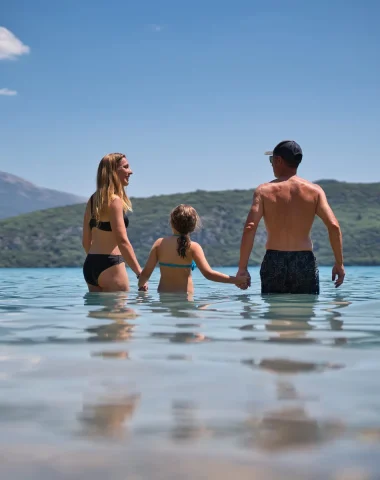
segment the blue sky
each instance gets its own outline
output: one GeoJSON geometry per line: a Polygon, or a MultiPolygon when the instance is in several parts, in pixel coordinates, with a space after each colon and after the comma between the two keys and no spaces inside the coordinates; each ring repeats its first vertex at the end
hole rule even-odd
{"type": "Polygon", "coordinates": [[[316,2],[283,0],[207,0],[187,2],[176,0],[68,0],[57,2],[42,0],[13,0],[0,8],[0,26],[4,28],[0,42],[0,169],[27,179],[41,186],[87,195],[93,192],[97,165],[103,154],[115,151],[126,152],[134,172],[129,189],[130,195],[139,196],[207,189],[213,190],[251,188],[273,177],[270,165],[263,153],[283,139],[294,139],[302,146],[305,155],[298,174],[313,180],[328,178],[365,182],[380,181],[380,157],[376,145],[380,130],[380,32],[378,25],[380,1],[333,0],[316,2]]]}

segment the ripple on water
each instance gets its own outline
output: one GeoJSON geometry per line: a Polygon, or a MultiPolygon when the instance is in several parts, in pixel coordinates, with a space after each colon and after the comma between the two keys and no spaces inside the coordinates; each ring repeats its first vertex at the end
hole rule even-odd
{"type": "MultiPolygon", "coordinates": [[[[36,444],[60,445],[60,452],[74,445],[95,453],[93,458],[108,458],[110,443],[113,449],[122,448],[125,475],[125,454],[143,447],[145,462],[149,462],[159,445],[190,463],[183,471],[162,478],[185,478],[192,463],[201,465],[191,478],[200,478],[204,473],[204,462],[214,454],[233,465],[225,478],[241,478],[235,457],[251,463],[250,478],[259,461],[283,474],[287,467],[292,468],[291,478],[347,478],[347,465],[355,465],[360,478],[369,478],[376,462],[380,436],[380,411],[376,399],[380,393],[376,380],[380,372],[380,302],[377,298],[380,285],[380,269],[347,268],[347,282],[337,291],[331,286],[330,270],[321,267],[321,296],[261,296],[258,292],[258,269],[252,269],[253,288],[249,293],[236,290],[233,286],[211,284],[195,273],[196,292],[194,296],[160,295],[156,292],[157,272],[153,276],[148,293],[136,292],[136,286],[127,294],[95,294],[86,292],[78,269],[14,271],[0,271],[0,386],[6,394],[6,401],[0,400],[1,449],[26,446],[29,453],[36,444]],[[190,462],[200,456],[203,462],[190,462]]],[[[11,474],[20,467],[9,450],[8,465],[13,465],[4,478],[16,478],[11,474]]],[[[224,471],[213,469],[206,478],[223,478],[224,471]]],[[[30,453],[30,465],[38,465],[30,453]]],[[[92,480],[100,472],[92,470],[92,480]]],[[[229,274],[236,269],[224,269],[229,274]]]]}

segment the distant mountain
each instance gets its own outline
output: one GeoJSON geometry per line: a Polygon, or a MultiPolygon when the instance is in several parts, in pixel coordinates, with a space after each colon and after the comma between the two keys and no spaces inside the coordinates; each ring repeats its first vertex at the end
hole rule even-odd
{"type": "MultiPolygon", "coordinates": [[[[253,190],[207,191],[200,191],[193,192],[132,199],[134,212],[130,216],[128,234],[140,262],[143,266],[152,244],[159,236],[170,235],[169,215],[172,208],[181,203],[191,204],[197,209],[201,217],[203,228],[191,237],[201,243],[211,265],[236,265],[238,261],[241,236],[243,227],[252,199],[253,190]]],[[[85,203],[35,212],[0,221],[0,267],[73,267],[82,265],[85,257],[81,242],[83,218],[85,203]]],[[[324,188],[330,203],[342,227],[345,265],[380,265],[380,183],[364,184],[339,182],[323,180],[317,182],[324,188]]],[[[333,265],[333,257],[329,243],[327,230],[318,218],[312,229],[312,238],[316,255],[320,265],[333,265]]],[[[260,264],[264,252],[266,235],[262,221],[259,226],[251,259],[251,264],[260,264]]]]}
{"type": "Polygon", "coordinates": [[[0,219],[2,219],[33,211],[46,209],[54,207],[65,206],[84,202],[86,198],[63,192],[39,187],[19,177],[0,171],[0,219]]]}

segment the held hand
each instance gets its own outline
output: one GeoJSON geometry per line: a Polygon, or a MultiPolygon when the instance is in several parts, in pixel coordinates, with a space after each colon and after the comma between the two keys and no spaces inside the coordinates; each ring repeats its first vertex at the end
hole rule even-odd
{"type": "Polygon", "coordinates": [[[335,264],[332,270],[332,281],[335,281],[335,288],[338,288],[343,282],[345,277],[345,273],[344,266],[342,265],[335,264]]]}
{"type": "Polygon", "coordinates": [[[138,291],[144,291],[144,292],[148,291],[148,283],[147,281],[144,285],[140,286],[139,287],[140,282],[140,278],[142,271],[139,272],[141,273],[136,274],[136,276],[138,280],[138,291]]]}
{"type": "Polygon", "coordinates": [[[237,287],[243,290],[245,290],[249,287],[251,286],[251,277],[247,269],[239,269],[236,275],[237,279],[239,279],[236,283],[237,287]],[[241,282],[240,280],[241,277],[241,282]]]}
{"type": "Polygon", "coordinates": [[[138,288],[138,291],[142,291],[144,292],[148,291],[148,283],[146,283],[146,284],[138,288]]]}
{"type": "Polygon", "coordinates": [[[235,277],[235,285],[239,287],[240,288],[244,289],[248,288],[248,284],[250,279],[248,275],[241,275],[235,277]]]}

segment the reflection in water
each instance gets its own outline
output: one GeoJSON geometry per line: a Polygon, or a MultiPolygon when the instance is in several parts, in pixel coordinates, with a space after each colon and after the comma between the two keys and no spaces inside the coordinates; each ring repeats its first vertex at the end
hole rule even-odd
{"type": "Polygon", "coordinates": [[[171,355],[166,356],[167,360],[176,361],[191,361],[192,359],[193,358],[189,355],[179,354],[171,354],[171,355]]]}
{"type": "Polygon", "coordinates": [[[339,369],[345,366],[341,364],[308,362],[277,358],[270,358],[264,359],[257,363],[252,359],[242,360],[242,363],[249,366],[258,368],[269,371],[273,373],[297,373],[314,372],[318,371],[320,372],[331,369],[339,369]]]}
{"type": "Polygon", "coordinates": [[[252,298],[252,296],[247,294],[241,294],[238,298],[240,303],[241,303],[242,308],[239,313],[239,315],[243,318],[248,320],[257,319],[258,313],[262,310],[262,306],[257,303],[253,303],[252,298]]]}
{"type": "MultiPolygon", "coordinates": [[[[320,421],[311,417],[303,406],[299,405],[266,412],[260,418],[255,415],[247,421],[242,433],[244,445],[270,451],[282,449],[296,448],[332,440],[345,433],[345,428],[342,422],[337,420],[320,421]]],[[[262,297],[265,310],[255,314],[255,317],[264,321],[265,329],[270,335],[267,341],[276,343],[299,344],[317,343],[321,341],[310,334],[317,328],[319,320],[317,312],[319,300],[317,296],[271,295],[262,297]]],[[[252,368],[263,370],[278,375],[285,376],[302,373],[312,373],[341,368],[345,366],[339,363],[296,360],[278,357],[257,359],[242,359],[242,363],[252,368]]],[[[294,401],[298,403],[307,400],[318,400],[318,397],[309,397],[299,393],[291,381],[276,377],[277,399],[281,401],[294,401]]],[[[329,322],[331,329],[343,329],[343,322],[335,309],[331,309],[329,322]]],[[[242,330],[253,330],[256,324],[248,324],[238,327],[242,330]]],[[[342,308],[349,303],[339,302],[338,308],[342,308]]],[[[257,341],[251,337],[247,337],[242,340],[257,341]]],[[[243,311],[247,310],[244,304],[243,311]]]]}
{"type": "Polygon", "coordinates": [[[133,329],[135,325],[124,322],[124,321],[119,320],[116,322],[111,324],[92,327],[86,328],[85,330],[93,335],[88,338],[88,341],[97,342],[109,341],[109,342],[126,340],[130,338],[132,334],[133,329]]]}
{"type": "Polygon", "coordinates": [[[93,318],[105,319],[120,320],[134,319],[138,317],[137,312],[131,308],[126,307],[122,306],[117,307],[115,306],[114,308],[106,307],[100,310],[94,311],[89,311],[88,317],[93,318]]]}
{"type": "Polygon", "coordinates": [[[109,358],[128,359],[130,358],[129,355],[128,351],[99,351],[101,352],[96,352],[92,353],[93,358],[94,357],[101,357],[106,359],[109,358]]]}
{"type": "MultiPolygon", "coordinates": [[[[307,335],[307,331],[311,331],[315,328],[311,322],[315,319],[315,309],[318,298],[314,295],[261,295],[263,306],[262,304],[258,312],[255,305],[250,311],[246,304],[248,300],[243,298],[243,317],[246,318],[246,313],[248,310],[254,319],[263,321],[265,328],[270,334],[266,341],[274,343],[298,344],[301,343],[318,343],[316,339],[307,335]]],[[[255,324],[246,324],[236,328],[238,328],[243,331],[256,330],[255,324]]],[[[242,340],[247,341],[258,341],[253,337],[243,337],[242,340]]]]}
{"type": "MultiPolygon", "coordinates": [[[[245,448],[256,448],[268,451],[305,448],[310,445],[329,442],[341,436],[347,432],[346,426],[342,421],[335,419],[318,420],[309,415],[303,406],[297,406],[282,408],[266,412],[259,416],[255,415],[250,416],[244,421],[233,421],[226,417],[222,417],[211,419],[200,419],[197,415],[198,409],[193,401],[173,401],[172,410],[174,424],[170,432],[171,438],[175,441],[197,442],[205,437],[210,438],[227,440],[229,444],[237,442],[245,448]]],[[[302,400],[293,386],[284,382],[278,385],[278,394],[280,400],[302,400]]],[[[154,432],[148,429],[144,433],[154,434],[154,432]]]]}
{"type": "Polygon", "coordinates": [[[372,427],[374,428],[367,428],[359,429],[357,436],[358,436],[358,439],[367,443],[371,443],[380,444],[380,428],[372,427]]]}
{"type": "MultiPolygon", "coordinates": [[[[330,317],[329,321],[331,330],[335,331],[339,331],[343,329],[343,325],[342,314],[339,310],[346,307],[351,304],[351,302],[344,300],[342,296],[338,294],[335,298],[331,303],[334,306],[325,309],[326,312],[329,312],[330,317]]],[[[334,341],[336,345],[339,345],[347,343],[347,338],[343,337],[335,338],[334,341]]]]}
{"type": "Polygon", "coordinates": [[[298,392],[295,387],[291,382],[287,381],[278,380],[276,383],[277,395],[278,400],[299,400],[303,398],[298,392]]]}
{"type": "Polygon", "coordinates": [[[84,403],[83,410],[78,416],[78,420],[81,426],[80,434],[89,437],[95,437],[122,438],[125,433],[125,423],[132,418],[140,399],[140,393],[117,398],[108,397],[95,404],[89,403],[84,403]]]}
{"type": "Polygon", "coordinates": [[[327,308],[320,308],[323,304],[318,296],[312,295],[274,295],[261,295],[261,303],[255,303],[247,294],[237,297],[240,307],[239,315],[244,318],[253,320],[253,322],[240,325],[234,325],[230,327],[248,332],[258,330],[259,336],[246,336],[241,339],[249,342],[264,341],[285,344],[308,344],[329,343],[335,345],[341,345],[348,342],[347,336],[329,336],[327,340],[314,332],[323,329],[329,324],[331,331],[343,331],[343,318],[340,310],[347,307],[351,302],[347,301],[341,296],[336,296],[327,308]],[[259,333],[262,322],[269,336],[265,338],[259,333]]]}
{"type": "Polygon", "coordinates": [[[235,327],[238,328],[239,330],[246,331],[250,331],[255,329],[255,325],[253,324],[247,324],[239,327],[235,327]]]}
{"type": "Polygon", "coordinates": [[[183,441],[195,440],[201,437],[212,435],[212,431],[196,419],[196,407],[193,402],[185,401],[172,401],[172,409],[174,424],[171,434],[172,438],[176,441],[180,440],[183,441]]]}
{"type": "Polygon", "coordinates": [[[201,333],[183,332],[172,333],[158,332],[153,332],[151,335],[152,337],[168,339],[170,342],[177,343],[197,343],[207,341],[211,340],[201,333]]]}
{"type": "Polygon", "coordinates": [[[201,326],[201,324],[197,323],[177,323],[175,326],[178,328],[200,328],[201,326]]]}
{"type": "Polygon", "coordinates": [[[303,407],[292,407],[265,413],[261,418],[251,418],[247,420],[246,425],[247,426],[246,435],[243,442],[246,447],[257,447],[264,450],[274,450],[287,449],[296,447],[301,448],[312,444],[330,441],[342,435],[345,431],[345,427],[343,423],[339,421],[319,421],[309,416],[303,407]]]}
{"type": "Polygon", "coordinates": [[[278,336],[271,336],[268,341],[283,342],[300,342],[304,343],[315,342],[315,339],[307,338],[307,331],[312,330],[313,326],[309,322],[314,318],[315,314],[314,310],[317,300],[317,296],[313,295],[293,296],[295,295],[263,295],[262,297],[266,310],[258,316],[266,321],[265,328],[271,332],[277,332],[278,336]]]}
{"type": "MultiPolygon", "coordinates": [[[[317,312],[320,302],[318,296],[310,295],[266,295],[262,297],[266,310],[258,316],[266,321],[265,327],[268,332],[277,332],[276,336],[271,335],[267,341],[276,343],[297,344],[320,343],[321,340],[307,334],[317,328],[320,321],[317,312]]],[[[335,331],[343,329],[343,321],[340,317],[343,315],[337,310],[348,306],[350,302],[344,301],[342,297],[338,297],[331,303],[335,306],[324,309],[330,315],[322,320],[329,320],[330,329],[335,331]]],[[[333,337],[329,342],[338,345],[347,343],[347,337],[333,337]]]]}
{"type": "Polygon", "coordinates": [[[84,303],[87,307],[92,305],[97,306],[108,307],[113,308],[117,304],[121,306],[127,302],[128,298],[128,292],[114,292],[110,293],[98,292],[87,292],[83,297],[85,301],[84,303]]]}
{"type": "MultiPolygon", "coordinates": [[[[194,301],[193,295],[189,294],[173,293],[158,293],[159,301],[146,294],[140,296],[138,300],[139,304],[144,306],[148,310],[150,314],[158,314],[162,317],[173,317],[177,322],[172,325],[179,329],[199,329],[202,325],[197,322],[192,323],[188,322],[179,324],[177,320],[192,318],[204,318],[198,309],[207,309],[207,304],[197,305],[194,301]]],[[[200,332],[185,332],[181,331],[177,332],[165,332],[159,331],[157,332],[151,332],[149,336],[159,339],[166,339],[173,343],[197,343],[211,340],[200,332]]]]}
{"type": "Polygon", "coordinates": [[[186,318],[199,318],[201,317],[197,312],[196,306],[194,302],[194,298],[192,294],[184,294],[178,293],[174,294],[168,293],[158,293],[159,301],[151,304],[153,308],[160,306],[162,310],[160,311],[170,317],[173,317],[177,319],[186,318]]]}
{"type": "Polygon", "coordinates": [[[96,305],[104,307],[98,310],[89,310],[87,317],[92,318],[114,320],[114,322],[109,324],[90,327],[84,329],[93,335],[88,338],[88,341],[120,341],[125,340],[131,337],[133,329],[136,325],[126,322],[126,320],[135,320],[139,315],[135,310],[125,305],[129,295],[123,292],[118,293],[87,293],[85,296],[85,305],[96,305]]]}

